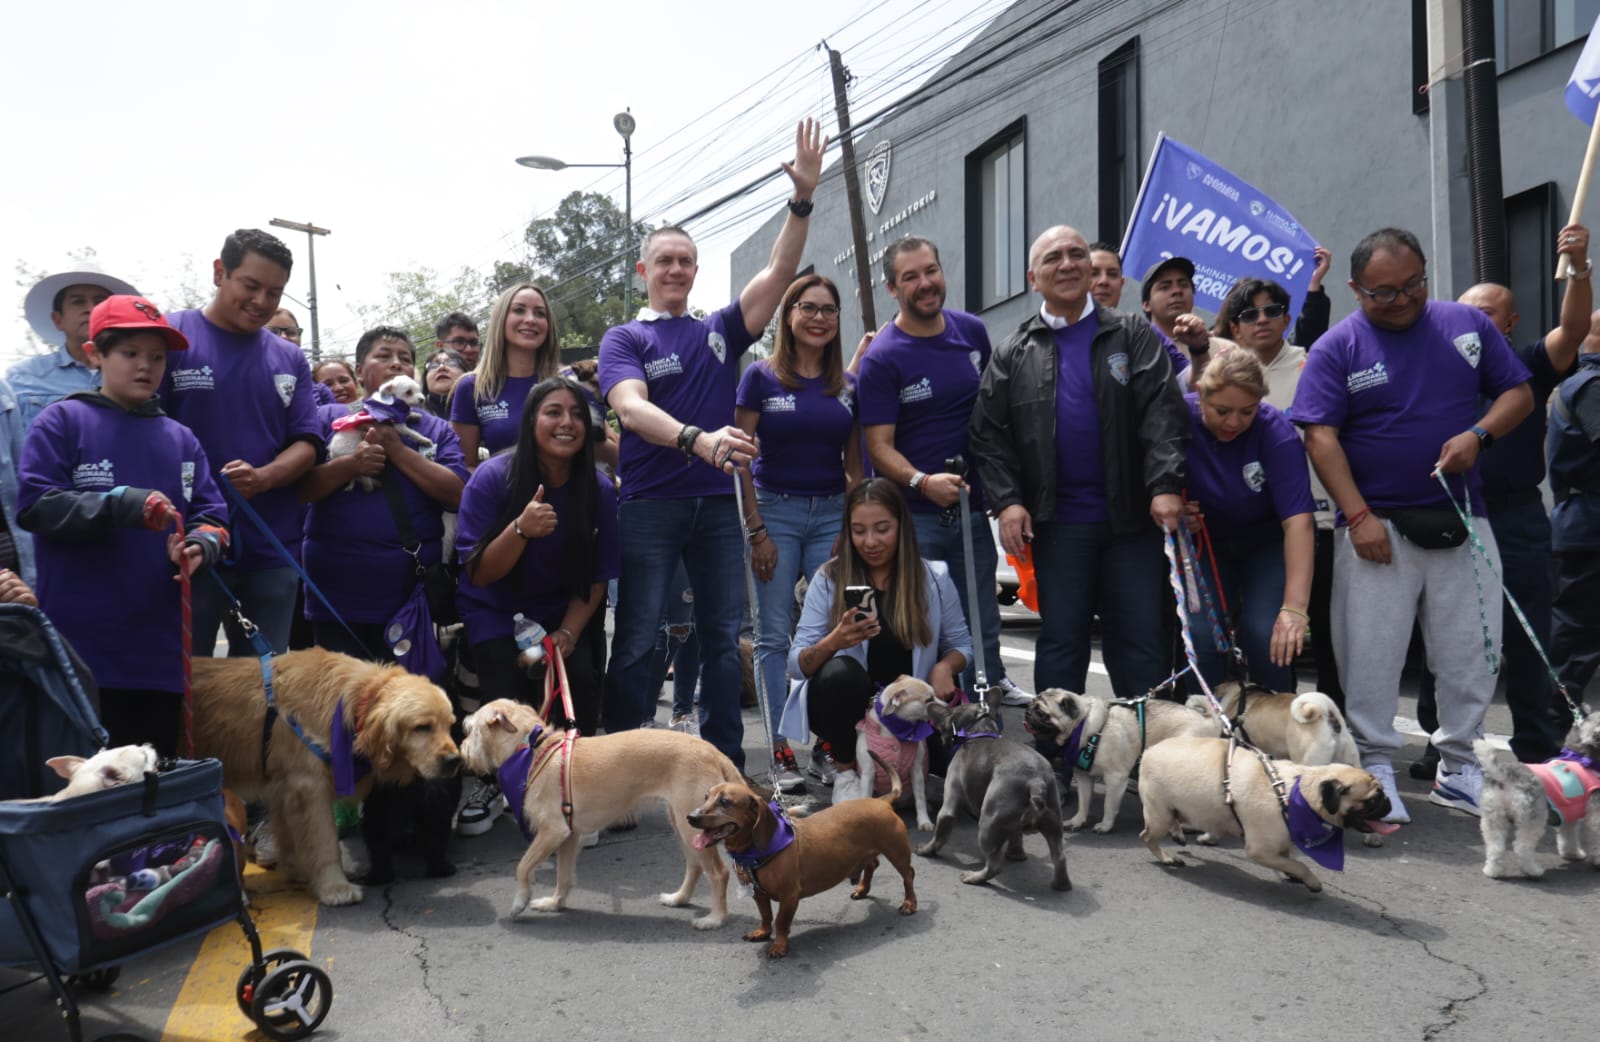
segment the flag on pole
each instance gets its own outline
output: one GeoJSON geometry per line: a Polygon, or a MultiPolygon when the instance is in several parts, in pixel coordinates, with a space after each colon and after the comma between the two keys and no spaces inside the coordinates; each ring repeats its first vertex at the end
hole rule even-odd
{"type": "Polygon", "coordinates": [[[1600,105],[1600,19],[1597,19],[1596,25],[1589,35],[1565,90],[1565,102],[1569,110],[1582,121],[1591,125],[1595,124],[1597,109],[1600,105]]]}

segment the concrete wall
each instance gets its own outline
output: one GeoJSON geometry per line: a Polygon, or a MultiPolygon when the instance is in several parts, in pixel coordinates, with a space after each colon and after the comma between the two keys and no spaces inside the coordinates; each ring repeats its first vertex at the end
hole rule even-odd
{"type": "MultiPolygon", "coordinates": [[[[892,115],[859,138],[859,160],[879,139],[893,142],[889,185],[881,213],[872,224],[871,254],[903,234],[921,234],[940,244],[952,307],[977,311],[966,290],[965,158],[1014,121],[1027,120],[1027,239],[1056,222],[1077,225],[1091,240],[1098,225],[1097,63],[1135,36],[1140,39],[1142,165],[1160,131],[1208,154],[1273,196],[1336,255],[1328,283],[1336,319],[1355,306],[1345,282],[1350,250],[1365,233],[1385,225],[1409,227],[1427,244],[1433,239],[1429,117],[1412,113],[1412,29],[1409,5],[1393,0],[1141,0],[1109,5],[1082,0],[1025,32],[1018,31],[1059,3],[1022,0],[945,69],[971,70],[999,39],[1009,59],[925,103],[892,115]],[[889,230],[879,226],[931,192],[933,199],[889,230]]],[[[1506,195],[1554,179],[1565,209],[1584,152],[1585,128],[1567,113],[1559,97],[1581,44],[1574,44],[1500,78],[1506,195]]],[[[819,189],[805,261],[838,282],[848,302],[856,298],[843,179],[835,162],[819,189]]],[[[777,215],[732,255],[734,290],[764,264],[780,221],[777,215]]],[[[998,341],[1038,304],[1026,293],[979,312],[998,341]]],[[[859,312],[849,307],[841,332],[848,351],[862,333],[859,312]]],[[[894,314],[880,275],[873,288],[880,324],[894,314]]],[[[1465,176],[1464,145],[1447,149],[1452,173],[1465,176]]],[[[1138,287],[1131,272],[1123,308],[1138,308],[1138,287]]],[[[1450,213],[1458,239],[1468,213],[1450,213]]],[[[1464,287],[1434,286],[1437,296],[1464,287]]]]}

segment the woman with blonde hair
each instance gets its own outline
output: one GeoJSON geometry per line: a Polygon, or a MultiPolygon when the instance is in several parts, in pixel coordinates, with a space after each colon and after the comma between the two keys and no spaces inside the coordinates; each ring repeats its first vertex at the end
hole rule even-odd
{"type": "Polygon", "coordinates": [[[461,377],[453,390],[450,418],[469,468],[477,467],[480,447],[492,453],[515,446],[519,434],[521,405],[536,384],[557,374],[559,367],[559,337],[545,290],[530,283],[519,283],[505,290],[497,300],[488,323],[477,369],[461,377]]]}
{"type": "MultiPolygon", "coordinates": [[[[1205,527],[1211,552],[1201,552],[1199,565],[1218,601],[1218,611],[1226,610],[1248,663],[1250,679],[1277,691],[1295,691],[1293,663],[1308,636],[1308,613],[1314,549],[1313,503],[1305,454],[1296,429],[1284,414],[1262,400],[1268,392],[1263,366],[1252,352],[1231,342],[1216,350],[1197,378],[1195,391],[1185,396],[1191,415],[1186,513],[1191,532],[1205,527]]],[[[1211,685],[1226,678],[1226,658],[1211,635],[1211,621],[1204,608],[1190,616],[1201,673],[1211,685]]]]}

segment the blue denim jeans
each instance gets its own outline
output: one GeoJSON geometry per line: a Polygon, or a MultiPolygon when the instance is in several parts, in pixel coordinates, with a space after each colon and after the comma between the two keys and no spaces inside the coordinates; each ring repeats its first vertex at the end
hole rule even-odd
{"type": "Polygon", "coordinates": [[[680,561],[670,587],[666,612],[662,618],[656,641],[649,683],[649,691],[659,692],[664,682],[668,669],[675,666],[672,711],[674,717],[686,715],[693,711],[700,672],[699,645],[695,635],[693,621],[693,594],[686,571],[680,561]]]}
{"type": "Polygon", "coordinates": [[[1166,593],[1166,566],[1160,531],[1128,536],[1113,536],[1107,523],[1058,524],[1036,524],[1032,546],[1041,621],[1034,670],[1035,686],[1040,690],[1055,688],[1084,692],[1090,660],[1093,617],[1098,612],[1102,625],[1103,657],[1117,698],[1140,697],[1165,679],[1163,611],[1171,612],[1171,599],[1166,593]]]}
{"type": "MultiPolygon", "coordinates": [[[[756,495],[762,521],[778,554],[773,577],[764,583],[757,577],[756,588],[759,630],[755,644],[756,667],[764,683],[773,741],[780,739],[778,727],[788,690],[786,663],[794,619],[794,594],[797,581],[803,575],[809,578],[832,556],[842,525],[844,495],[805,497],[758,489],[756,495]]],[[[790,736],[802,742],[808,736],[790,736]]]]}
{"type": "MultiPolygon", "coordinates": [[[[290,567],[250,571],[220,568],[218,573],[240,604],[242,614],[258,628],[276,655],[287,651],[299,581],[297,572],[290,567]]],[[[227,599],[212,577],[196,574],[192,586],[193,655],[209,658],[214,653],[218,626],[222,624],[228,607],[227,599]]],[[[256,654],[242,629],[230,622],[226,625],[230,657],[250,657],[256,654]]]]}
{"type": "MultiPolygon", "coordinates": [[[[971,515],[974,561],[977,580],[979,603],[976,607],[976,621],[980,624],[988,683],[994,685],[1007,676],[1000,649],[1000,619],[996,581],[998,561],[997,551],[986,515],[982,510],[972,510],[971,515]]],[[[948,526],[942,525],[939,514],[913,513],[919,551],[925,559],[944,562],[948,567],[970,630],[976,635],[978,628],[974,626],[974,607],[968,603],[965,554],[959,518],[948,526]]],[[[966,692],[976,691],[975,668],[969,667],[961,677],[961,685],[966,692]]]]}
{"type": "MultiPolygon", "coordinates": [[[[1275,666],[1270,659],[1271,633],[1281,606],[1286,573],[1282,534],[1275,538],[1220,541],[1212,545],[1217,567],[1221,572],[1223,600],[1218,600],[1216,580],[1211,571],[1210,558],[1201,551],[1197,564],[1209,590],[1220,620],[1224,599],[1247,663],[1249,679],[1275,691],[1290,692],[1295,690],[1294,668],[1275,666]]],[[[1228,655],[1218,651],[1208,615],[1203,606],[1201,611],[1190,613],[1189,620],[1199,666],[1206,683],[1213,687],[1228,678],[1228,655]]]]}
{"type": "Polygon", "coordinates": [[[694,621],[701,648],[702,677],[700,719],[701,735],[743,768],[743,723],[739,704],[740,668],[738,641],[744,610],[741,529],[733,495],[713,497],[627,500],[619,508],[621,567],[612,654],[605,685],[603,720],[608,733],[636,728],[652,716],[660,688],[649,689],[659,624],[666,611],[676,569],[681,561],[694,591],[694,621]]]}

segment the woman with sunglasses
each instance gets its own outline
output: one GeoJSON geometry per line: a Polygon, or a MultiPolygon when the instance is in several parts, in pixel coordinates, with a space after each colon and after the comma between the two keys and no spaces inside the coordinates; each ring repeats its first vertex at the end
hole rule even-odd
{"type": "MultiPolygon", "coordinates": [[[[1264,401],[1286,414],[1293,402],[1307,350],[1285,338],[1291,320],[1288,290],[1274,281],[1247,277],[1236,284],[1227,296],[1218,316],[1217,334],[1232,339],[1260,360],[1268,388],[1264,401]]],[[[1308,607],[1312,650],[1317,666],[1316,686],[1342,707],[1344,699],[1331,641],[1330,612],[1334,518],[1330,497],[1307,459],[1314,510],[1315,535],[1314,570],[1308,607]]],[[[1310,327],[1327,330],[1327,305],[1325,293],[1318,304],[1308,292],[1303,314],[1295,327],[1297,334],[1310,327]]],[[[1314,282],[1320,284],[1320,273],[1325,271],[1332,256],[1319,248],[1314,282]]]]}
{"type": "Polygon", "coordinates": [[[755,665],[765,683],[779,789],[791,792],[805,788],[790,745],[779,732],[779,717],[787,691],[786,672],[796,582],[802,574],[811,575],[831,557],[840,531],[844,493],[860,479],[862,468],[852,378],[845,373],[839,332],[840,296],[833,281],[812,273],[796,279],[782,297],[773,354],[747,367],[736,394],[735,424],[760,440],[761,450],[750,471],[741,471],[759,614],[755,665]]]}

